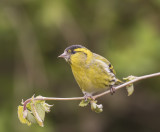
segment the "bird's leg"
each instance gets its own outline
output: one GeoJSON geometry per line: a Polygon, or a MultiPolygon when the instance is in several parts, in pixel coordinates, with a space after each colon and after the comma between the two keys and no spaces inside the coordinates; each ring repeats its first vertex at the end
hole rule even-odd
{"type": "Polygon", "coordinates": [[[114,85],[110,85],[110,92],[112,96],[115,92],[115,87],[112,86],[114,85]]]}
{"type": "Polygon", "coordinates": [[[83,91],[84,95],[84,98],[86,102],[90,97],[93,101],[94,99],[92,95],[92,94],[84,92],[83,91]]]}

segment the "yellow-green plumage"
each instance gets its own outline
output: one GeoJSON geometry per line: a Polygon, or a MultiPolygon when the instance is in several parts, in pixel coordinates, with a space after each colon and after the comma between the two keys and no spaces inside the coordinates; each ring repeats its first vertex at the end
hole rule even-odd
{"type": "Polygon", "coordinates": [[[64,57],[69,63],[71,66],[72,71],[76,81],[78,81],[77,82],[83,93],[92,95],[93,93],[101,91],[115,84],[118,80],[115,76],[115,72],[113,68],[113,67],[108,60],[101,56],[97,54],[91,52],[91,51],[84,47],[79,45],[74,45],[67,48],[64,53],[69,55],[66,58],[64,57]]]}

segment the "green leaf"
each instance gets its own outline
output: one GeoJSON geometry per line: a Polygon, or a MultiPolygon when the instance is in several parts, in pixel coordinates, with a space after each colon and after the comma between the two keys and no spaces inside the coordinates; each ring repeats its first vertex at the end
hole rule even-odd
{"type": "MultiPolygon", "coordinates": [[[[132,95],[134,91],[134,87],[132,82],[131,84],[127,85],[126,87],[128,94],[128,96],[132,95]]],[[[122,79],[125,80],[127,82],[133,80],[137,78],[136,76],[131,76],[133,75],[129,76],[125,78],[122,79]]]]}
{"type": "Polygon", "coordinates": [[[125,80],[127,82],[133,80],[137,78],[136,76],[131,75],[125,78],[122,79],[125,80]]]}
{"type": "Polygon", "coordinates": [[[54,105],[50,105],[44,102],[43,106],[46,113],[47,111],[47,113],[50,112],[50,108],[54,105]]]}
{"type": "Polygon", "coordinates": [[[37,122],[34,116],[31,111],[27,110],[27,115],[26,119],[30,122],[33,123],[37,123],[37,122]]]}
{"type": "Polygon", "coordinates": [[[39,126],[43,127],[44,126],[43,123],[45,116],[45,112],[50,112],[50,108],[54,105],[50,105],[44,102],[46,101],[42,100],[35,100],[39,98],[44,98],[41,96],[37,96],[35,99],[33,95],[31,102],[28,104],[29,109],[30,108],[33,115],[36,121],[39,125],[39,126]]]}
{"type": "Polygon", "coordinates": [[[134,87],[133,84],[130,84],[126,86],[127,92],[128,92],[128,96],[132,95],[134,91],[134,87]]]}
{"type": "Polygon", "coordinates": [[[40,109],[36,109],[36,105],[33,97],[32,96],[33,99],[31,103],[31,111],[33,114],[36,120],[39,125],[39,126],[43,127],[44,125],[43,124],[43,120],[40,118],[43,117],[45,112],[43,111],[42,110],[40,114],[41,114],[40,116],[38,112],[39,110],[40,109]]]}
{"type": "MultiPolygon", "coordinates": [[[[50,113],[50,108],[54,105],[49,105],[48,103],[44,103],[46,102],[42,100],[37,100],[34,102],[38,105],[36,106],[40,108],[38,109],[41,109],[48,113],[49,111],[50,113]]],[[[34,99],[40,98],[43,96],[38,96],[34,99]]]]}
{"type": "Polygon", "coordinates": [[[45,115],[45,110],[41,103],[35,103],[35,108],[41,120],[44,121],[45,115]]]}
{"type": "Polygon", "coordinates": [[[18,106],[18,117],[21,123],[26,124],[29,126],[31,125],[31,122],[25,118],[24,119],[23,112],[23,106],[18,106]]]}
{"type": "MultiPolygon", "coordinates": [[[[37,96],[35,99],[34,97],[33,95],[29,103],[27,103],[26,108],[24,111],[24,106],[18,106],[18,117],[21,123],[25,124],[30,125],[33,123],[37,123],[40,124],[38,125],[42,127],[44,126],[43,123],[45,116],[45,112],[50,112],[50,108],[54,105],[50,105],[46,103],[44,102],[46,101],[44,101],[42,96],[37,96]]],[[[24,105],[23,99],[22,101],[22,105],[24,105]]]]}
{"type": "Polygon", "coordinates": [[[84,107],[88,105],[90,101],[89,99],[87,100],[82,100],[79,104],[80,107],[84,107]]]}
{"type": "Polygon", "coordinates": [[[103,106],[104,105],[100,104],[98,106],[97,101],[91,101],[90,104],[91,102],[91,107],[92,111],[93,111],[97,113],[101,113],[103,110],[103,106]]]}

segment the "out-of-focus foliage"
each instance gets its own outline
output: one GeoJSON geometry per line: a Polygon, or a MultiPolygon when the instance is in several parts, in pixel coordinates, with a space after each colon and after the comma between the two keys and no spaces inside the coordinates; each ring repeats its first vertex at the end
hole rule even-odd
{"type": "Polygon", "coordinates": [[[44,128],[34,126],[28,127],[20,123],[17,117],[16,111],[20,101],[31,96],[32,94],[47,96],[66,97],[83,96],[75,81],[69,67],[64,60],[57,59],[57,56],[62,53],[65,48],[72,44],[80,44],[85,46],[91,50],[109,59],[116,69],[117,75],[120,79],[127,76],[132,75],[138,76],[160,71],[160,30],[160,4],[159,0],[125,0],[121,1],[117,0],[45,0],[0,0],[0,88],[0,101],[1,105],[0,112],[0,131],[5,132],[15,131],[16,132],[36,132],[34,131],[42,132],[81,131],[85,132],[90,131],[94,132],[109,131],[130,131],[143,132],[150,131],[159,132],[160,112],[160,87],[159,77],[145,80],[135,84],[135,91],[133,96],[128,97],[126,91],[120,90],[116,92],[113,96],[108,95],[98,100],[98,102],[103,104],[104,108],[103,113],[99,114],[90,111],[90,108],[81,108],[77,106],[78,102],[74,101],[68,102],[55,102],[56,108],[47,115],[44,128]]]}

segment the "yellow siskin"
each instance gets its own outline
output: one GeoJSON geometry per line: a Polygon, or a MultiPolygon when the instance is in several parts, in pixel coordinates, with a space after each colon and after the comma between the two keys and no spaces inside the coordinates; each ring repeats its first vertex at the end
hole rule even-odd
{"type": "Polygon", "coordinates": [[[113,85],[117,84],[121,81],[115,77],[115,72],[112,65],[111,64],[108,60],[101,56],[92,52],[88,49],[83,46],[79,45],[73,45],[68,47],[63,51],[65,52],[58,57],[64,58],[70,65],[74,76],[77,82],[83,93],[85,98],[92,97],[92,94],[102,91],[108,88],[110,88],[112,94],[113,93],[115,92],[113,85]]]}

